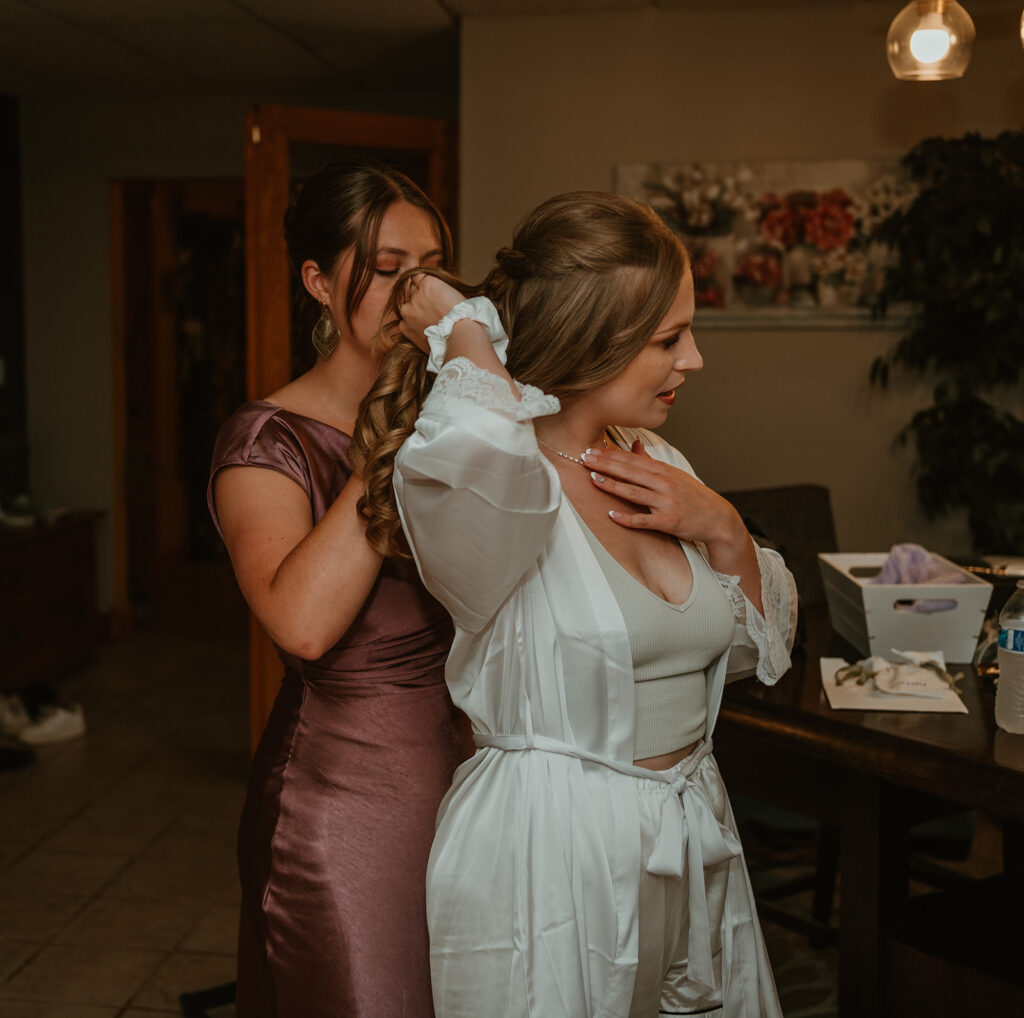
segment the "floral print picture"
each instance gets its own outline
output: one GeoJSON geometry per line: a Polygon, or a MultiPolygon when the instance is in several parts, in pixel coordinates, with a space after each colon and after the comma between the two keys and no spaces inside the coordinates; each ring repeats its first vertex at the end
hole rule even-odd
{"type": "Polygon", "coordinates": [[[878,222],[913,199],[911,187],[895,166],[853,161],[814,163],[687,163],[624,165],[616,168],[616,191],[648,202],[683,240],[692,255],[697,307],[732,312],[756,312],[793,322],[800,318],[863,321],[881,283],[889,252],[871,237],[878,222]]]}

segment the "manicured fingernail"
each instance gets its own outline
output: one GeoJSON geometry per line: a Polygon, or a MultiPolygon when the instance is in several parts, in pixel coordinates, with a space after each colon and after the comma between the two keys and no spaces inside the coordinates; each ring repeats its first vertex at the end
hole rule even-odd
{"type": "Polygon", "coordinates": [[[618,511],[614,510],[609,510],[608,515],[613,519],[618,519],[624,516],[624,514],[618,511]]]}
{"type": "Polygon", "coordinates": [[[594,481],[600,484],[605,483],[606,478],[602,475],[598,474],[597,472],[591,471],[591,476],[594,481]]]}
{"type": "Polygon", "coordinates": [[[581,459],[585,462],[593,462],[596,458],[592,449],[586,449],[581,455],[581,459]]]}

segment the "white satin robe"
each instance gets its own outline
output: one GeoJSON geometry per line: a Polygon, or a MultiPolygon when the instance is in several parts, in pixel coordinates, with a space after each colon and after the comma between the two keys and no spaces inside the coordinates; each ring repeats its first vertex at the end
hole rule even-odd
{"type": "MultiPolygon", "coordinates": [[[[625,1018],[629,1015],[638,949],[639,824],[633,775],[654,773],[633,767],[634,682],[628,636],[615,598],[549,463],[539,451],[531,419],[558,411],[558,401],[524,385],[517,403],[504,381],[460,358],[443,367],[410,437],[396,456],[394,484],[404,529],[426,587],[450,610],[457,630],[446,673],[453,700],[472,720],[479,751],[459,769],[441,807],[428,870],[427,903],[435,1009],[439,1018],[625,1018]]],[[[704,866],[728,865],[729,877],[721,939],[722,1014],[730,1018],[781,1015],[730,810],[720,825],[706,798],[683,778],[666,787],[661,829],[649,868],[690,882],[690,974],[698,984],[712,982],[704,891],[704,866]]],[[[772,683],[788,668],[795,612],[793,580],[775,552],[760,552],[765,619],[744,598],[734,578],[719,576],[738,617],[733,648],[707,668],[707,742],[711,736],[727,677],[753,673],[772,683]]],[[[692,472],[684,457],[652,433],[620,430],[625,445],[641,434],[650,455],[692,472]]]]}

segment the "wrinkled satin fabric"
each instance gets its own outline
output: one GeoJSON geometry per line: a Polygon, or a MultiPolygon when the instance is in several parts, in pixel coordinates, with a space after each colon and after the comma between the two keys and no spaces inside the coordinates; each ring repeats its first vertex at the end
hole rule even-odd
{"type": "Polygon", "coordinates": [[[697,760],[688,758],[669,771],[659,772],[657,781],[642,777],[634,778],[640,823],[642,873],[640,878],[638,916],[638,966],[629,1018],[652,1018],[661,1011],[691,1013],[714,1009],[721,1001],[722,967],[723,960],[721,930],[729,884],[731,861],[739,852],[738,840],[726,845],[724,857],[716,860],[710,853],[703,853],[699,882],[688,869],[693,862],[683,859],[683,879],[657,872],[650,859],[664,836],[666,817],[665,781],[678,788],[680,778],[687,783],[690,795],[700,795],[728,844],[732,825],[730,807],[721,775],[710,752],[701,753],[697,760]],[[707,922],[707,948],[712,980],[694,978],[695,938],[704,934],[694,927],[692,902],[697,893],[707,922]]]}
{"type": "MultiPolygon", "coordinates": [[[[742,849],[736,833],[723,823],[725,794],[723,783],[711,756],[712,742],[704,741],[671,771],[655,771],[606,760],[575,747],[536,735],[532,739],[479,735],[473,739],[479,748],[492,747],[508,752],[529,750],[560,754],[609,767],[617,773],[632,777],[641,790],[638,799],[643,869],[652,876],[674,878],[679,883],[665,882],[662,893],[687,900],[687,909],[680,912],[688,946],[686,963],[681,966],[687,993],[704,1008],[719,996],[717,989],[721,984],[720,958],[716,969],[713,956],[721,950],[718,929],[722,916],[721,908],[709,912],[707,873],[741,854],[742,849]],[[705,760],[710,760],[717,808],[713,805],[705,781],[696,778],[705,760]]],[[[641,908],[639,955],[643,957],[666,946],[646,944],[641,908]]],[[[680,970],[680,959],[673,959],[673,967],[680,970]]]]}
{"type": "MultiPolygon", "coordinates": [[[[453,706],[442,677],[452,631],[449,617],[422,586],[410,561],[387,561],[362,611],[340,641],[316,662],[282,654],[284,681],[252,763],[237,845],[242,893],[236,1013],[241,1018],[432,1018],[424,892],[426,867],[438,804],[448,788],[454,769],[472,751],[467,721],[453,706]]],[[[307,492],[317,521],[349,478],[348,436],[326,425],[262,402],[246,404],[225,425],[215,450],[211,486],[219,469],[235,465],[261,466],[286,475],[307,492]]]]}
{"type": "MultiPolygon", "coordinates": [[[[522,384],[517,402],[505,382],[459,358],[442,368],[413,433],[396,456],[395,490],[406,533],[425,584],[451,612],[457,630],[445,675],[455,701],[472,721],[478,752],[460,767],[441,807],[426,880],[435,1009],[439,1018],[631,1018],[641,947],[641,886],[648,878],[672,882],[678,892],[703,898],[686,904],[694,938],[679,980],[681,958],[672,957],[652,991],[683,999],[720,999],[725,1018],[776,1018],[779,1006],[731,813],[712,808],[706,789],[686,767],[662,784],[655,835],[645,862],[634,756],[634,678],[628,637],[618,604],[551,467],[538,448],[531,419],[558,411],[558,401],[522,384]],[[710,901],[711,871],[725,881],[721,914],[710,901]]],[[[735,578],[716,575],[729,597],[735,619],[733,646],[707,668],[708,737],[712,734],[727,676],[752,674],[773,683],[789,665],[796,601],[791,577],[777,553],[761,553],[763,618],[745,598],[735,578]]],[[[652,433],[614,428],[617,443],[624,448],[641,437],[650,455],[693,473],[683,457],[652,433]]],[[[695,754],[693,768],[714,763],[707,749],[695,754]]]]}

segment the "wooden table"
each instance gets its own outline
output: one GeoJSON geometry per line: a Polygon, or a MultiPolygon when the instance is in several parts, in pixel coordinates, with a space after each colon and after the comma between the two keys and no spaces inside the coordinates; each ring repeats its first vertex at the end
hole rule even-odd
{"type": "Polygon", "coordinates": [[[966,671],[961,693],[969,714],[832,711],[820,684],[819,657],[835,656],[853,660],[861,656],[831,632],[824,606],[808,613],[808,642],[794,657],[793,669],[773,688],[748,680],[728,686],[715,735],[715,753],[730,790],[837,825],[840,831],[839,1010],[841,1018],[884,1015],[885,957],[888,934],[901,928],[906,913],[909,818],[923,816],[939,798],[1016,821],[1024,821],[1024,738],[996,730],[993,697],[969,667],[950,669],[966,671]]]}

